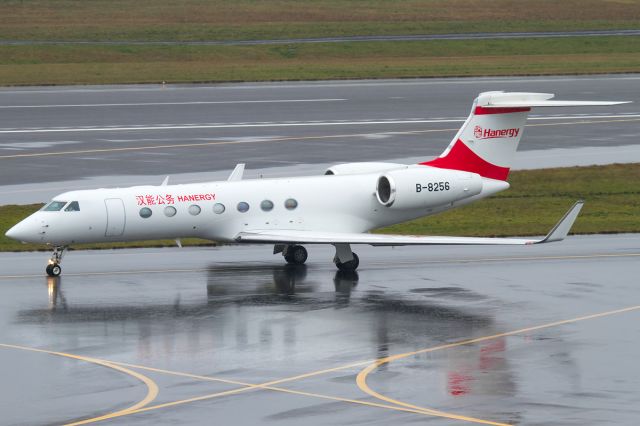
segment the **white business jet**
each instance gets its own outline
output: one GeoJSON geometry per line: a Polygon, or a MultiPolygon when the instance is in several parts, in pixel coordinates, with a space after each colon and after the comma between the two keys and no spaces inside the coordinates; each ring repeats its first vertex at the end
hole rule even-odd
{"type": "Polygon", "coordinates": [[[226,181],[176,185],[168,185],[168,177],[160,186],[143,186],[75,191],[60,194],[38,211],[8,230],[7,236],[17,240],[51,245],[54,250],[46,270],[49,276],[58,276],[61,272],[61,262],[65,249],[73,244],[158,239],[196,237],[220,242],[274,244],[274,254],[282,253],[287,263],[302,264],[307,260],[307,251],[301,244],[332,244],[336,249],[334,261],[340,270],[355,270],[359,264],[359,257],[352,252],[351,245],[366,244],[377,246],[421,245],[523,245],[560,241],[566,237],[582,206],[578,200],[546,237],[539,239],[490,238],[387,235],[369,234],[370,230],[452,209],[487,197],[509,188],[507,177],[531,107],[616,105],[625,102],[552,101],[553,94],[484,92],[475,99],[469,116],[443,154],[433,160],[411,165],[366,162],[335,165],[319,176],[270,179],[242,179],[244,164],[239,164],[226,181]]]}

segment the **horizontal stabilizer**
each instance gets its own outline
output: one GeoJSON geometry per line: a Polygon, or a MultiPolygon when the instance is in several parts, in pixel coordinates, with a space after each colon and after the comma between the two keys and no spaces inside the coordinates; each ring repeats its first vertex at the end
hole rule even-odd
{"type": "Polygon", "coordinates": [[[496,92],[485,92],[480,94],[477,105],[484,108],[516,108],[539,107],[560,107],[583,106],[607,106],[631,103],[624,101],[578,101],[550,100],[555,94],[543,93],[507,92],[494,91],[496,92]]]}
{"type": "Polygon", "coordinates": [[[235,238],[236,242],[250,243],[297,244],[366,244],[376,246],[429,245],[526,245],[559,241],[565,238],[583,206],[583,201],[578,201],[574,205],[554,227],[544,239],[500,238],[434,236],[416,236],[355,233],[324,232],[316,231],[278,230],[256,230],[239,233],[235,238]]]}
{"type": "Polygon", "coordinates": [[[609,106],[630,103],[630,101],[549,101],[525,102],[495,102],[488,105],[482,105],[486,108],[505,108],[536,107],[559,107],[582,106],[609,106]]]}

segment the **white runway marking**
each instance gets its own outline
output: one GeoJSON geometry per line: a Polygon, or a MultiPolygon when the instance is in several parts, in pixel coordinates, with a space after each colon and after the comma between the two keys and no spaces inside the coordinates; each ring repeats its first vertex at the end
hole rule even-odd
{"type": "MultiPolygon", "coordinates": [[[[330,121],[284,122],[227,123],[178,124],[142,125],[118,125],[98,127],[87,126],[79,127],[47,128],[11,128],[0,129],[0,134],[25,133],[46,133],[79,132],[124,131],[149,130],[173,130],[196,129],[235,128],[254,128],[287,127],[334,126],[357,125],[404,124],[427,124],[456,123],[463,122],[464,118],[452,118],[448,119],[394,120],[384,119],[380,120],[330,121]]],[[[585,119],[593,119],[640,118],[640,114],[596,115],[579,115],[545,116],[530,117],[529,120],[535,121],[546,120],[585,119]]]]}
{"type": "Polygon", "coordinates": [[[301,103],[324,102],[334,102],[345,101],[348,99],[340,98],[329,98],[327,99],[292,99],[270,100],[250,100],[228,101],[201,101],[179,102],[158,102],[136,103],[112,103],[90,104],[63,104],[41,105],[0,105],[0,109],[17,109],[40,108],[65,108],[88,107],[112,107],[116,106],[120,107],[127,106],[165,106],[188,105],[204,105],[227,104],[252,104],[275,103],[301,103]]]}

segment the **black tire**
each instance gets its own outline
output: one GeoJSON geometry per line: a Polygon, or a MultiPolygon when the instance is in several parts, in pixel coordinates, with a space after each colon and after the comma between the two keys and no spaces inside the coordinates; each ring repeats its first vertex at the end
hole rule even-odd
{"type": "Polygon", "coordinates": [[[291,247],[287,250],[287,254],[284,256],[287,263],[297,265],[301,265],[305,263],[308,257],[307,250],[302,246],[297,245],[291,247]]]}
{"type": "Polygon", "coordinates": [[[48,276],[53,277],[58,277],[61,273],[62,270],[60,265],[56,264],[51,264],[46,267],[46,272],[48,276]]]}
{"type": "Polygon", "coordinates": [[[359,258],[356,253],[352,253],[353,257],[354,258],[350,261],[342,263],[343,262],[337,262],[336,264],[337,268],[341,271],[348,272],[354,271],[358,268],[359,264],[359,258]]]}

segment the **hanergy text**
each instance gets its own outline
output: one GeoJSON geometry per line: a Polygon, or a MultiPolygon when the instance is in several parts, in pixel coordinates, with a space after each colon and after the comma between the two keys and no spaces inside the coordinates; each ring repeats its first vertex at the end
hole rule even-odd
{"type": "Polygon", "coordinates": [[[520,128],[516,128],[502,129],[496,130],[483,128],[477,125],[474,130],[474,137],[477,139],[487,139],[498,138],[513,137],[517,137],[520,131],[520,128]]]}
{"type": "Polygon", "coordinates": [[[148,205],[176,204],[176,202],[209,201],[215,201],[216,197],[215,193],[206,193],[202,194],[189,194],[185,195],[163,194],[154,194],[136,195],[137,206],[148,205]]]}

